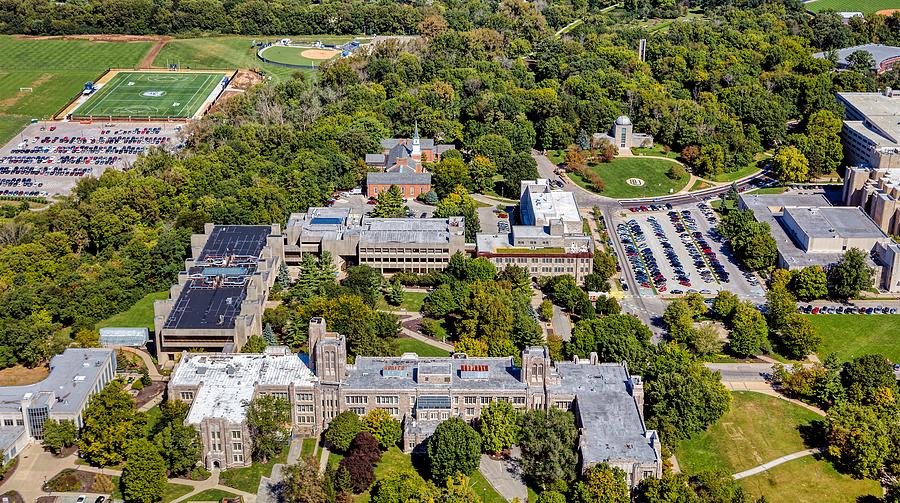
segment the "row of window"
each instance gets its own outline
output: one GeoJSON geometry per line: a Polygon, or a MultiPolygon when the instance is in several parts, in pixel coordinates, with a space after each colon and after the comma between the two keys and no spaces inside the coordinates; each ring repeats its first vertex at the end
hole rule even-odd
{"type": "Polygon", "coordinates": [[[383,248],[361,247],[359,250],[360,253],[375,253],[379,254],[384,253],[409,253],[418,255],[427,254],[449,254],[449,250],[445,248],[383,248]]]}
{"type": "Polygon", "coordinates": [[[376,256],[374,257],[360,256],[360,262],[375,263],[449,263],[449,257],[445,256],[439,257],[392,257],[376,256]]]}
{"type": "Polygon", "coordinates": [[[3,423],[5,427],[20,426],[24,426],[24,420],[20,418],[18,419],[4,419],[3,423]]]}

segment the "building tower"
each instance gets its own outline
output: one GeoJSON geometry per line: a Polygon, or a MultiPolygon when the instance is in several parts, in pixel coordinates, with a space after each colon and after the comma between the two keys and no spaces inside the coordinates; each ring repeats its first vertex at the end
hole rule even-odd
{"type": "Polygon", "coordinates": [[[310,320],[309,333],[310,368],[320,381],[321,391],[320,395],[322,415],[322,422],[321,427],[325,428],[332,418],[341,412],[340,387],[346,376],[347,356],[345,336],[334,332],[328,332],[325,320],[320,317],[315,317],[310,320]]]}
{"type": "Polygon", "coordinates": [[[613,133],[614,145],[618,148],[632,148],[632,141],[633,125],[630,119],[626,116],[622,115],[617,118],[613,127],[613,133]]]}
{"type": "Polygon", "coordinates": [[[417,119],[414,126],[414,134],[412,140],[412,149],[411,156],[417,161],[421,160],[421,147],[419,134],[418,130],[417,119]]]}

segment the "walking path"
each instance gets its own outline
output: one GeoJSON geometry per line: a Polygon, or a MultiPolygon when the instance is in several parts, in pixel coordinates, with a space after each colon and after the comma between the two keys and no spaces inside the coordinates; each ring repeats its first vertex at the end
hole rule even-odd
{"type": "Polygon", "coordinates": [[[822,409],[795,399],[790,398],[772,388],[771,384],[756,382],[722,382],[730,391],[745,391],[761,393],[781,399],[804,408],[824,417],[827,414],[822,409]]]}
{"type": "Polygon", "coordinates": [[[421,313],[416,313],[410,312],[402,313],[394,311],[383,311],[386,312],[390,312],[396,315],[400,318],[401,328],[401,333],[405,336],[412,338],[444,350],[452,352],[454,349],[453,345],[445,342],[439,341],[431,337],[426,336],[402,326],[404,322],[422,318],[421,313]]]}
{"type": "Polygon", "coordinates": [[[168,380],[168,378],[160,374],[150,355],[146,352],[140,349],[122,346],[120,349],[127,353],[131,353],[140,357],[143,362],[147,367],[149,376],[154,380],[168,380]]]}
{"type": "Polygon", "coordinates": [[[479,470],[494,489],[507,501],[512,501],[515,497],[520,501],[528,501],[528,491],[520,473],[516,473],[518,465],[512,465],[510,462],[491,459],[489,456],[482,454],[480,459],[479,470]]]}
{"type": "Polygon", "coordinates": [[[734,474],[733,479],[738,480],[764,472],[783,463],[814,454],[823,452],[825,448],[812,448],[783,456],[771,461],[750,469],[734,474]]]}
{"type": "Polygon", "coordinates": [[[327,467],[330,453],[329,449],[323,445],[321,452],[319,472],[324,473],[327,467]]]}

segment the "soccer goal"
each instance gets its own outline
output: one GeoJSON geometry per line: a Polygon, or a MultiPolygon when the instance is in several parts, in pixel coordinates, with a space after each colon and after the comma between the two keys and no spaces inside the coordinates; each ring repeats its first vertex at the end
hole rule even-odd
{"type": "Polygon", "coordinates": [[[20,87],[19,90],[19,92],[33,92],[33,88],[31,87],[20,87]]]}

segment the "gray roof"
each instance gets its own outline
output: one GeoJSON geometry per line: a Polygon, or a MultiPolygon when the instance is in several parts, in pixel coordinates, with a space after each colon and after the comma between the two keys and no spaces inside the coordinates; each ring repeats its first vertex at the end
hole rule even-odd
{"type": "Polygon", "coordinates": [[[92,391],[98,375],[107,370],[105,363],[112,357],[113,349],[92,349],[70,348],[50,360],[50,374],[43,380],[34,384],[22,386],[10,386],[0,387],[0,411],[19,411],[22,399],[28,394],[38,400],[47,400],[52,392],[55,396],[55,401],[52,406],[53,413],[77,413],[92,391]],[[43,397],[38,395],[47,394],[43,397]]]}
{"type": "Polygon", "coordinates": [[[357,390],[399,390],[430,389],[481,390],[523,392],[527,389],[527,385],[519,381],[520,369],[514,366],[512,357],[496,358],[469,358],[459,359],[450,357],[406,358],[357,357],[355,365],[349,369],[344,388],[348,391],[357,390]],[[451,384],[434,384],[418,382],[419,369],[428,369],[433,371],[435,365],[445,367],[449,365],[451,369],[451,384]],[[463,379],[460,374],[460,365],[487,365],[487,379],[463,379]],[[382,373],[385,366],[394,367],[402,366],[412,371],[397,377],[385,377],[382,373]]]}
{"type": "Polygon", "coordinates": [[[367,173],[367,185],[431,185],[431,173],[416,173],[396,172],[376,173],[367,173]]]}
{"type": "Polygon", "coordinates": [[[383,165],[385,162],[385,155],[379,153],[375,154],[365,154],[365,164],[374,164],[383,165]]]}
{"type": "Polygon", "coordinates": [[[100,342],[104,347],[111,346],[123,346],[140,347],[146,344],[149,340],[149,331],[147,327],[106,327],[99,329],[99,338],[100,342]]]}
{"type": "Polygon", "coordinates": [[[785,208],[785,213],[790,215],[798,225],[801,231],[810,237],[821,238],[833,238],[837,237],[850,238],[885,238],[889,237],[858,207],[832,207],[793,207],[785,208]]]}
{"type": "Polygon", "coordinates": [[[0,454],[4,454],[17,443],[18,440],[25,434],[25,430],[24,426],[18,426],[14,427],[6,427],[0,428],[0,454]]]}
{"type": "MultiPolygon", "coordinates": [[[[893,58],[900,58],[900,47],[890,46],[879,44],[864,44],[840,49],[836,51],[838,60],[837,62],[839,67],[847,67],[848,63],[847,58],[855,52],[860,51],[868,52],[873,58],[877,67],[886,61],[893,58]]],[[[826,51],[813,54],[813,57],[823,59],[827,57],[826,51]]]]}
{"type": "Polygon", "coordinates": [[[377,218],[363,217],[359,234],[361,244],[376,243],[446,243],[450,241],[452,234],[461,234],[464,230],[464,217],[434,218],[377,218]]]}

